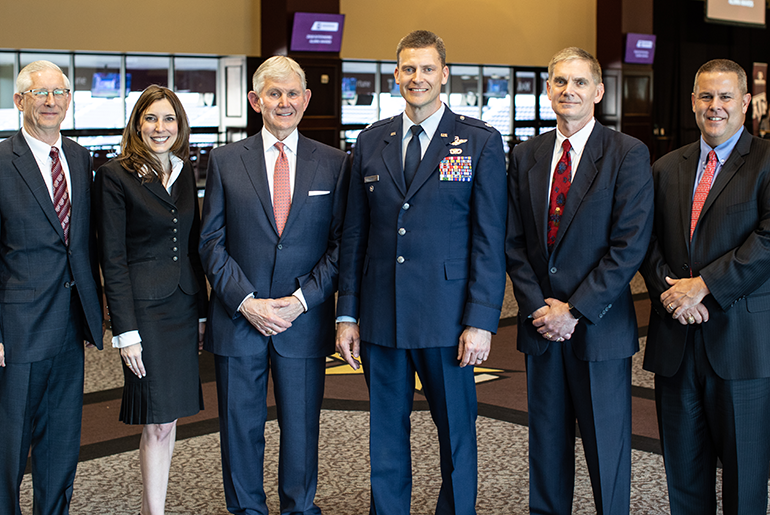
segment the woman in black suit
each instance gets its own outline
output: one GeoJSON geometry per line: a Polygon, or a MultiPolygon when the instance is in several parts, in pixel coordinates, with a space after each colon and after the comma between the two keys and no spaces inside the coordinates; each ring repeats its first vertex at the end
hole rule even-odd
{"type": "Polygon", "coordinates": [[[165,87],[150,86],[142,93],[133,110],[121,142],[121,154],[97,170],[93,192],[94,210],[97,222],[101,263],[113,332],[113,347],[120,347],[125,379],[120,419],[127,424],[144,424],[139,451],[143,485],[142,514],[163,514],[177,418],[197,414],[203,406],[198,367],[198,350],[202,343],[207,291],[197,249],[199,238],[199,212],[194,174],[188,160],[190,128],[178,96],[165,87]]]}

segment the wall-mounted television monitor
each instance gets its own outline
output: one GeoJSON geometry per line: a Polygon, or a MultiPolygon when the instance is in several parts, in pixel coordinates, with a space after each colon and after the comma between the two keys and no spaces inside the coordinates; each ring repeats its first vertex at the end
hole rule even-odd
{"type": "Polygon", "coordinates": [[[487,81],[487,88],[483,95],[488,97],[505,98],[508,94],[508,79],[503,79],[489,78],[487,81]]]}
{"type": "Polygon", "coordinates": [[[92,75],[91,97],[110,98],[120,97],[120,72],[97,72],[92,75]]]}
{"type": "Polygon", "coordinates": [[[345,14],[340,14],[295,12],[294,16],[291,40],[290,51],[297,52],[340,52],[342,36],[345,14]]]}
{"type": "Polygon", "coordinates": [[[765,27],[766,23],[765,17],[766,11],[766,4],[765,0],[706,0],[706,9],[705,18],[707,22],[730,24],[748,25],[758,27],[765,27]]]}
{"type": "Polygon", "coordinates": [[[656,35],[647,34],[628,33],[626,39],[626,49],[624,63],[647,64],[653,64],[656,40],[656,35]]]}

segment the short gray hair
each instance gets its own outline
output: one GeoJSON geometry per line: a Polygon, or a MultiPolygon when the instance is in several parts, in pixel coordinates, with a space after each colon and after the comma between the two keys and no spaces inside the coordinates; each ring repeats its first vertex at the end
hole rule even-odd
{"type": "Polygon", "coordinates": [[[601,67],[597,59],[590,53],[578,47],[567,47],[556,53],[551,59],[548,65],[548,77],[549,81],[553,79],[553,71],[556,64],[563,61],[580,60],[586,61],[589,65],[594,81],[597,85],[602,83],[602,74],[601,67]]]}
{"type": "Polygon", "coordinates": [[[16,92],[19,93],[30,90],[33,83],[32,74],[46,70],[58,71],[63,77],[66,89],[71,89],[71,84],[69,79],[57,65],[47,60],[39,60],[31,63],[24,67],[20,72],[16,80],[16,92]]]}
{"type": "Polygon", "coordinates": [[[267,80],[289,80],[294,73],[299,79],[303,90],[307,89],[305,73],[297,62],[291,58],[284,56],[272,56],[261,64],[253,75],[253,90],[259,95],[267,80]]]}

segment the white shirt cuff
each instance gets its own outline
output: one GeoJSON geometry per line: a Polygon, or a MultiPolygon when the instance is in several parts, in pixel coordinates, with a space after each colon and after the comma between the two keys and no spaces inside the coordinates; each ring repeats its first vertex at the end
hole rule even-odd
{"type": "Polygon", "coordinates": [[[355,318],[348,316],[339,316],[336,318],[336,322],[338,323],[342,322],[357,323],[357,321],[355,318]]]}
{"type": "Polygon", "coordinates": [[[307,304],[303,294],[301,290],[301,288],[298,288],[292,295],[298,299],[302,305],[303,307],[304,312],[307,312],[308,310],[307,304]]]}
{"type": "Polygon", "coordinates": [[[139,343],[142,341],[140,336],[138,330],[132,330],[113,337],[112,340],[112,344],[113,348],[123,348],[139,343]]]}

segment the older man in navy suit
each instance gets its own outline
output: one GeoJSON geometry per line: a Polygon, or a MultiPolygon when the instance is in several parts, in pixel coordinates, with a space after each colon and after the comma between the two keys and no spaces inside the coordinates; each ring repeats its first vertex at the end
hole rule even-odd
{"type": "Polygon", "coordinates": [[[770,346],[767,339],[770,332],[770,142],[750,135],[743,125],[750,102],[745,71],[735,62],[719,58],[705,64],[697,71],[691,101],[701,138],[659,159],[653,167],[655,190],[655,219],[652,243],[642,269],[652,302],[644,368],[655,373],[656,405],[672,515],[716,513],[716,487],[717,458],[722,462],[722,505],[724,514],[766,514],[770,455],[770,346]]]}
{"type": "Polygon", "coordinates": [[[200,254],[212,287],[209,322],[204,348],[215,354],[224,484],[228,510],[235,514],[268,514],[263,483],[264,434],[268,371],[272,372],[280,431],[279,486],[281,513],[321,514],[314,502],[318,467],[319,418],[324,389],[325,359],[334,349],[334,294],[337,285],[339,244],[349,179],[349,159],[346,153],[303,137],[296,129],[310,100],[303,70],[291,58],[276,56],[265,61],[255,73],[248,102],[262,115],[264,126],[261,132],[243,141],[214,150],[210,158],[203,212],[200,254]]]}
{"type": "Polygon", "coordinates": [[[378,122],[362,132],[356,143],[347,212],[342,240],[337,342],[338,351],[356,369],[360,352],[370,396],[371,514],[409,514],[411,497],[410,416],[417,372],[438,431],[442,481],[436,512],[443,514],[475,514],[477,483],[476,421],[477,409],[473,368],[488,358],[492,334],[497,329],[505,287],[504,233],[506,208],[504,155],[501,135],[486,123],[450,112],[438,95],[449,77],[443,40],[429,31],[416,31],[403,38],[397,48],[395,77],[407,105],[403,115],[378,122]]]}
{"type": "Polygon", "coordinates": [[[18,133],[0,144],[0,418],[3,428],[0,444],[0,514],[20,514],[19,491],[30,446],[35,513],[57,515],[68,514],[79,453],[84,375],[84,339],[102,349],[102,316],[96,278],[98,274],[94,236],[90,215],[91,161],[88,151],[60,134],[60,127],[71,101],[70,83],[59,67],[47,61],[36,61],[25,67],[17,78],[14,102],[23,115],[23,127],[18,133]]]}
{"type": "Polygon", "coordinates": [[[592,55],[575,47],[560,51],[550,60],[547,93],[557,117],[557,129],[522,143],[514,149],[509,169],[509,212],[507,248],[508,270],[519,306],[518,325],[518,349],[526,354],[529,425],[530,512],[534,514],[570,514],[573,495],[575,421],[579,425],[598,514],[628,513],[630,500],[631,438],[631,357],[638,349],[637,323],[629,283],[644,258],[652,228],[653,193],[648,150],[640,141],[602,126],[594,118],[594,107],[602,98],[604,90],[599,63],[592,55]]]}

